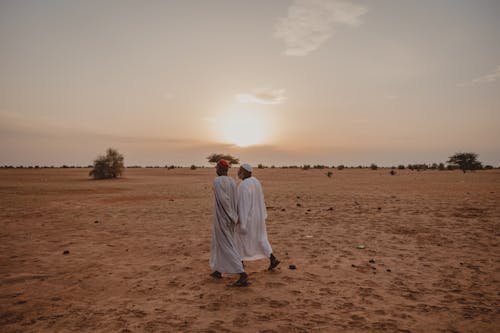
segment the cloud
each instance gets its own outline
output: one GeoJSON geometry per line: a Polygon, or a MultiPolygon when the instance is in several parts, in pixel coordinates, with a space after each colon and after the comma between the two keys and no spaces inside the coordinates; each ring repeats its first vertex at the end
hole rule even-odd
{"type": "Polygon", "coordinates": [[[275,25],[275,29],[274,36],[279,39],[283,39],[286,45],[285,55],[292,56],[304,56],[315,50],[328,40],[337,26],[357,26],[362,23],[360,17],[366,13],[367,9],[363,6],[354,4],[347,1],[327,0],[295,0],[293,4],[288,8],[288,16],[284,18],[280,18],[275,25]]]}
{"type": "Polygon", "coordinates": [[[281,104],[285,99],[284,95],[285,91],[284,89],[261,89],[251,93],[246,93],[236,94],[235,97],[236,100],[241,103],[251,103],[271,105],[276,104],[281,104]]]}
{"type": "Polygon", "coordinates": [[[484,83],[490,83],[500,79],[500,64],[494,71],[490,73],[474,79],[471,82],[472,85],[484,83]]]}

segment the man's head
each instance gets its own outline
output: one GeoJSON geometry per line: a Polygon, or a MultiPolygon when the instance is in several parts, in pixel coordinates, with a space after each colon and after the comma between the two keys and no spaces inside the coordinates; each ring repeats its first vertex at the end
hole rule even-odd
{"type": "Polygon", "coordinates": [[[228,170],[230,167],[230,165],[226,160],[222,159],[218,161],[216,165],[216,172],[218,176],[227,175],[228,171],[228,170]]]}
{"type": "Polygon", "coordinates": [[[252,168],[250,165],[245,163],[240,166],[238,173],[238,177],[243,180],[252,176],[252,168]]]}

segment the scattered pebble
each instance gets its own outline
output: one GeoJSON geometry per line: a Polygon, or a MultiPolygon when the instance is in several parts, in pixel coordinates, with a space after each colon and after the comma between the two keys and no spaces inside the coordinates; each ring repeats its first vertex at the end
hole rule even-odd
{"type": "Polygon", "coordinates": [[[281,211],[285,211],[285,208],[282,208],[281,211]]]}
{"type": "Polygon", "coordinates": [[[333,207],[331,207],[326,210],[330,211],[333,211],[333,207]]]}
{"type": "Polygon", "coordinates": [[[290,266],[289,264],[289,269],[294,270],[296,269],[296,266],[292,264],[290,266]]]}
{"type": "Polygon", "coordinates": [[[383,208],[379,207],[376,209],[380,210],[383,208]]]}
{"type": "Polygon", "coordinates": [[[386,269],[387,272],[391,272],[391,269],[386,269]]]}
{"type": "Polygon", "coordinates": [[[370,263],[374,264],[375,262],[375,260],[374,259],[370,259],[369,262],[370,263]]]}
{"type": "Polygon", "coordinates": [[[299,203],[296,204],[297,207],[301,207],[301,204],[299,203]]]}
{"type": "Polygon", "coordinates": [[[307,209],[308,212],[312,211],[310,210],[312,209],[307,209]]]}
{"type": "Polygon", "coordinates": [[[70,253],[70,251],[68,250],[64,250],[63,253],[63,255],[66,255],[70,253]]]}
{"type": "Polygon", "coordinates": [[[360,249],[365,249],[365,246],[363,245],[359,245],[355,248],[360,249]]]}
{"type": "Polygon", "coordinates": [[[351,267],[356,268],[357,266],[353,264],[351,264],[351,267]]]}
{"type": "Polygon", "coordinates": [[[300,199],[300,196],[295,197],[298,199],[300,199]]]}
{"type": "Polygon", "coordinates": [[[94,223],[96,223],[96,224],[100,222],[97,220],[95,220],[94,223]]]}

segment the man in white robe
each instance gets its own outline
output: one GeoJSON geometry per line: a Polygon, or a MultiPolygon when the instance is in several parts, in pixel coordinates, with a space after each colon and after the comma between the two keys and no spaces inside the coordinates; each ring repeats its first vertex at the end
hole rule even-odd
{"type": "Polygon", "coordinates": [[[226,160],[220,160],[216,166],[216,172],[218,176],[214,181],[214,191],[215,199],[213,225],[211,247],[209,264],[213,272],[210,274],[214,279],[222,279],[222,273],[240,274],[239,278],[232,286],[248,286],[248,276],[244,270],[241,258],[235,247],[233,238],[235,226],[238,220],[237,209],[237,188],[236,183],[231,177],[227,176],[228,170],[230,166],[226,160]]]}
{"type": "Polygon", "coordinates": [[[238,187],[238,212],[239,222],[236,227],[235,240],[236,247],[243,260],[256,260],[269,257],[270,263],[268,270],[276,268],[280,262],[272,253],[272,249],[267,237],[266,224],[267,213],[262,188],[260,183],[256,178],[252,176],[252,167],[248,164],[242,164],[238,172],[238,177],[242,180],[238,187]]]}

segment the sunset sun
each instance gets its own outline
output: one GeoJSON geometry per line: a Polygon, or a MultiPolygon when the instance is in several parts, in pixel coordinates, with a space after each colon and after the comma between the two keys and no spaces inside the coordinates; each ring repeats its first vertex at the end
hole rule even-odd
{"type": "Polygon", "coordinates": [[[221,127],[221,132],[224,142],[242,147],[246,147],[265,143],[270,138],[270,124],[268,119],[265,119],[261,113],[257,111],[251,111],[240,109],[226,113],[220,117],[218,123],[221,127]]]}

